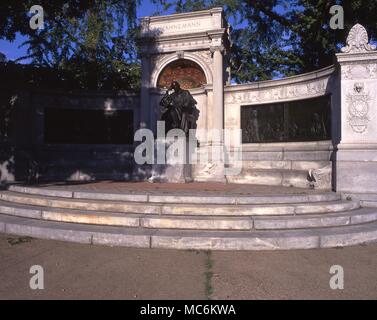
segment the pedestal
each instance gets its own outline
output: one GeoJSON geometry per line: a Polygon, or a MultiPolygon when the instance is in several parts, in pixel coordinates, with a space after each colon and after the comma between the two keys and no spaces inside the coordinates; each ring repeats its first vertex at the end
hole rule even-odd
{"type": "Polygon", "coordinates": [[[155,161],[159,159],[158,155],[159,149],[165,148],[165,157],[160,155],[160,161],[164,158],[166,163],[156,163],[152,165],[152,174],[148,181],[153,183],[154,182],[177,183],[187,183],[193,181],[192,176],[192,166],[189,162],[189,152],[188,143],[185,143],[185,149],[184,155],[178,158],[170,153],[168,152],[169,148],[173,143],[168,141],[159,139],[155,143],[155,161]]]}
{"type": "Polygon", "coordinates": [[[377,193],[377,52],[375,47],[368,43],[368,37],[365,28],[358,24],[351,29],[347,41],[347,45],[337,57],[341,70],[341,138],[336,157],[336,189],[341,192],[362,193],[377,193]]]}
{"type": "Polygon", "coordinates": [[[226,183],[227,181],[225,175],[224,149],[224,147],[220,143],[219,145],[205,145],[201,146],[199,150],[197,155],[199,159],[197,164],[195,166],[194,180],[197,182],[213,182],[226,183]],[[204,162],[199,160],[204,158],[209,160],[204,162]]]}

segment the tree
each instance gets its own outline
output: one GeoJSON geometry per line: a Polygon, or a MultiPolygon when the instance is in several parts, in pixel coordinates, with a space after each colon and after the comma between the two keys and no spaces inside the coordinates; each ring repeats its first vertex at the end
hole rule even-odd
{"type": "Polygon", "coordinates": [[[178,13],[209,8],[216,6],[223,6],[228,17],[233,22],[232,41],[233,45],[231,50],[233,77],[238,82],[243,82],[268,79],[312,71],[332,64],[334,55],[345,41],[348,32],[354,24],[360,23],[366,27],[370,36],[376,40],[377,34],[377,21],[373,13],[377,11],[377,0],[371,0],[271,0],[202,0],[198,1],[186,0],[176,0],[173,5],[178,13]],[[337,4],[343,6],[345,14],[345,30],[333,30],[328,26],[331,16],[329,12],[331,6],[337,4]]]}
{"type": "Polygon", "coordinates": [[[0,53],[0,63],[6,62],[6,60],[7,62],[6,55],[1,52],[0,53]]]}
{"type": "MultiPolygon", "coordinates": [[[[177,12],[185,12],[205,9],[222,5],[233,27],[232,35],[231,62],[234,80],[238,82],[245,82],[269,79],[312,71],[332,64],[334,55],[344,43],[348,32],[355,23],[360,23],[365,26],[373,39],[377,40],[377,21],[374,14],[377,10],[377,0],[149,0],[160,8],[155,13],[162,14],[172,8],[177,12]],[[343,5],[345,14],[345,30],[333,30],[329,27],[330,15],[330,7],[335,4],[343,5]]],[[[137,89],[140,84],[140,63],[135,39],[139,28],[136,18],[136,10],[141,0],[93,0],[87,1],[73,0],[39,1],[45,11],[46,29],[35,31],[30,28],[28,11],[35,1],[31,0],[20,1],[10,0],[1,0],[0,5],[0,38],[11,40],[19,33],[29,38],[25,43],[29,55],[23,58],[31,58],[34,66],[53,69],[74,88],[99,89],[137,89]]]]}
{"type": "Polygon", "coordinates": [[[136,7],[138,3],[132,0],[115,0],[67,1],[59,0],[57,1],[41,1],[45,16],[45,28],[40,30],[32,30],[29,26],[29,18],[28,13],[33,1],[24,1],[21,5],[19,1],[6,1],[1,3],[0,8],[2,14],[11,12],[15,14],[10,18],[5,14],[3,18],[7,21],[0,25],[0,37],[13,40],[17,31],[29,38],[23,45],[27,46],[28,55],[17,60],[31,59],[34,66],[51,68],[62,74],[72,82],[72,87],[90,89],[136,89],[139,81],[139,69],[135,40],[138,27],[136,21],[136,7]]]}

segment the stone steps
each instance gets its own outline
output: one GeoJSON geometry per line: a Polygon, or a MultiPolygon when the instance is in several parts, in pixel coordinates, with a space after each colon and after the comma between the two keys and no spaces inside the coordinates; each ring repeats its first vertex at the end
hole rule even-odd
{"type": "Polygon", "coordinates": [[[322,168],[331,164],[331,161],[310,161],[288,160],[242,160],[242,167],[245,169],[265,169],[269,170],[274,169],[297,170],[308,171],[311,169],[318,169],[322,168]]]}
{"type": "Polygon", "coordinates": [[[260,185],[268,185],[289,187],[310,188],[310,182],[308,179],[308,170],[275,169],[261,169],[245,168],[240,175],[231,176],[227,176],[228,182],[233,183],[253,184],[260,185]]]}
{"type": "Polygon", "coordinates": [[[182,229],[205,230],[261,230],[313,228],[348,225],[370,222],[377,220],[377,211],[372,209],[361,209],[343,212],[328,214],[312,214],[300,216],[291,215],[279,216],[243,216],[239,215],[227,216],[217,216],[211,215],[195,216],[191,215],[177,216],[164,214],[158,215],[126,213],[106,212],[79,210],[58,209],[47,207],[21,205],[2,201],[0,201],[0,214],[43,220],[86,224],[149,228],[162,229],[182,229]]]}
{"type": "Polygon", "coordinates": [[[342,195],[342,199],[350,200],[355,201],[359,201],[362,207],[368,207],[377,208],[377,194],[375,193],[355,193],[343,192],[342,195]]]}
{"type": "Polygon", "coordinates": [[[191,204],[285,204],[289,204],[323,202],[340,200],[341,196],[333,192],[311,192],[309,193],[305,190],[299,193],[258,195],[244,194],[230,194],[226,192],[206,192],[198,190],[197,192],[192,191],[179,192],[169,191],[168,193],[163,191],[149,192],[123,192],[114,193],[90,191],[84,191],[79,188],[67,190],[68,189],[54,189],[43,187],[31,187],[19,185],[10,185],[8,190],[18,194],[46,196],[61,198],[97,200],[137,202],[152,203],[168,203],[191,204]]]}
{"type": "Polygon", "coordinates": [[[361,225],[296,230],[248,231],[217,231],[185,230],[173,230],[98,226],[57,222],[52,222],[4,215],[0,213],[0,232],[5,233],[40,238],[91,244],[145,248],[159,248],[205,250],[280,250],[326,248],[360,244],[377,241],[377,221],[361,225]]]}
{"type": "MultiPolygon", "coordinates": [[[[360,207],[359,202],[346,201],[340,200],[320,202],[295,203],[279,204],[266,204],[268,200],[263,198],[264,204],[247,204],[239,203],[235,204],[175,203],[170,203],[164,200],[172,196],[157,196],[157,198],[152,198],[149,194],[149,202],[140,202],[111,200],[98,200],[79,198],[81,199],[34,195],[10,191],[0,192],[0,200],[12,203],[35,206],[92,211],[98,211],[124,213],[180,215],[236,216],[271,215],[298,215],[314,213],[319,214],[323,214],[353,210],[360,207]],[[154,202],[156,200],[162,202],[154,202]]],[[[128,195],[141,201],[142,194],[139,199],[137,195],[128,195]]],[[[274,197],[270,197],[270,202],[275,203],[274,197]]]]}
{"type": "Polygon", "coordinates": [[[219,192],[207,190],[176,190],[172,192],[151,187],[149,191],[134,192],[130,189],[122,193],[105,193],[75,186],[68,188],[32,187],[13,185],[8,190],[0,192],[0,232],[41,238],[98,244],[153,248],[198,249],[209,250],[261,250],[319,248],[357,244],[377,240],[377,208],[362,208],[359,201],[342,200],[340,195],[330,192],[314,192],[295,190],[296,194],[270,194],[252,195],[247,191],[236,193],[219,192]]]}
{"type": "Polygon", "coordinates": [[[366,207],[368,207],[377,208],[377,201],[361,201],[362,205],[366,207]]]}

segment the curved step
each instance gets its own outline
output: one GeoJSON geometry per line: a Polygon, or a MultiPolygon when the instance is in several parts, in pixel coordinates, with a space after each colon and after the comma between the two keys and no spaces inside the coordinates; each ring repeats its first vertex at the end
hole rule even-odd
{"type": "Polygon", "coordinates": [[[373,209],[362,209],[346,212],[327,214],[308,215],[269,216],[198,216],[186,215],[182,216],[166,215],[130,214],[80,210],[57,209],[46,207],[19,205],[0,201],[0,213],[3,214],[45,220],[75,223],[118,226],[151,228],[178,229],[209,230],[249,230],[314,228],[356,224],[370,222],[377,220],[377,210],[373,209]]]}
{"type": "Polygon", "coordinates": [[[319,169],[329,165],[332,161],[311,160],[313,161],[307,160],[247,160],[243,159],[242,164],[242,168],[245,170],[256,170],[260,169],[269,170],[276,169],[295,170],[299,170],[308,172],[311,169],[319,169]]]}
{"type": "Polygon", "coordinates": [[[147,192],[134,192],[114,193],[92,192],[75,191],[54,189],[39,187],[30,187],[26,186],[12,185],[8,189],[14,192],[33,195],[48,196],[62,198],[84,199],[93,200],[103,200],[135,202],[168,203],[206,204],[265,204],[278,203],[280,204],[316,202],[321,202],[339,200],[341,196],[333,192],[312,192],[308,194],[306,190],[301,194],[286,194],[253,196],[249,195],[230,195],[224,192],[222,193],[208,194],[204,192],[185,192],[185,194],[170,192],[168,194],[161,192],[155,192],[151,193],[147,192]]]}
{"type": "Polygon", "coordinates": [[[274,231],[193,231],[181,230],[177,231],[167,230],[157,230],[130,228],[86,225],[57,222],[51,222],[1,215],[0,213],[0,232],[39,238],[94,244],[149,248],[191,249],[202,250],[278,250],[323,248],[353,245],[377,241],[377,222],[354,226],[296,230],[274,231]]]}
{"type": "Polygon", "coordinates": [[[0,193],[0,200],[8,202],[29,205],[68,209],[125,213],[161,214],[178,215],[227,215],[231,216],[238,215],[243,215],[247,216],[254,215],[279,215],[296,214],[321,213],[339,212],[357,209],[360,207],[359,202],[346,201],[340,200],[338,201],[305,203],[277,204],[272,205],[262,204],[251,205],[247,204],[236,204],[232,205],[226,204],[211,204],[205,205],[199,204],[163,203],[156,203],[150,202],[146,203],[138,202],[111,201],[101,200],[70,199],[46,196],[41,196],[4,191],[0,193]]]}
{"type": "Polygon", "coordinates": [[[310,182],[308,179],[308,170],[277,169],[244,169],[240,175],[236,176],[228,176],[227,178],[229,182],[234,183],[241,183],[248,184],[281,186],[290,187],[290,186],[302,188],[310,188],[310,182]]]}

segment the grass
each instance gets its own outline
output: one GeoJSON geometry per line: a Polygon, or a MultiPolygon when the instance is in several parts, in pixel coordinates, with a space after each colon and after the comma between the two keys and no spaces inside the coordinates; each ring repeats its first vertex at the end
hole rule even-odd
{"type": "Polygon", "coordinates": [[[205,295],[207,300],[211,300],[211,297],[213,293],[212,280],[213,274],[212,270],[213,266],[213,261],[211,255],[211,251],[206,251],[205,253],[206,257],[205,266],[205,295]]]}
{"type": "Polygon", "coordinates": [[[7,239],[8,244],[12,246],[24,243],[31,242],[33,238],[25,236],[27,237],[8,238],[7,239]]]}

